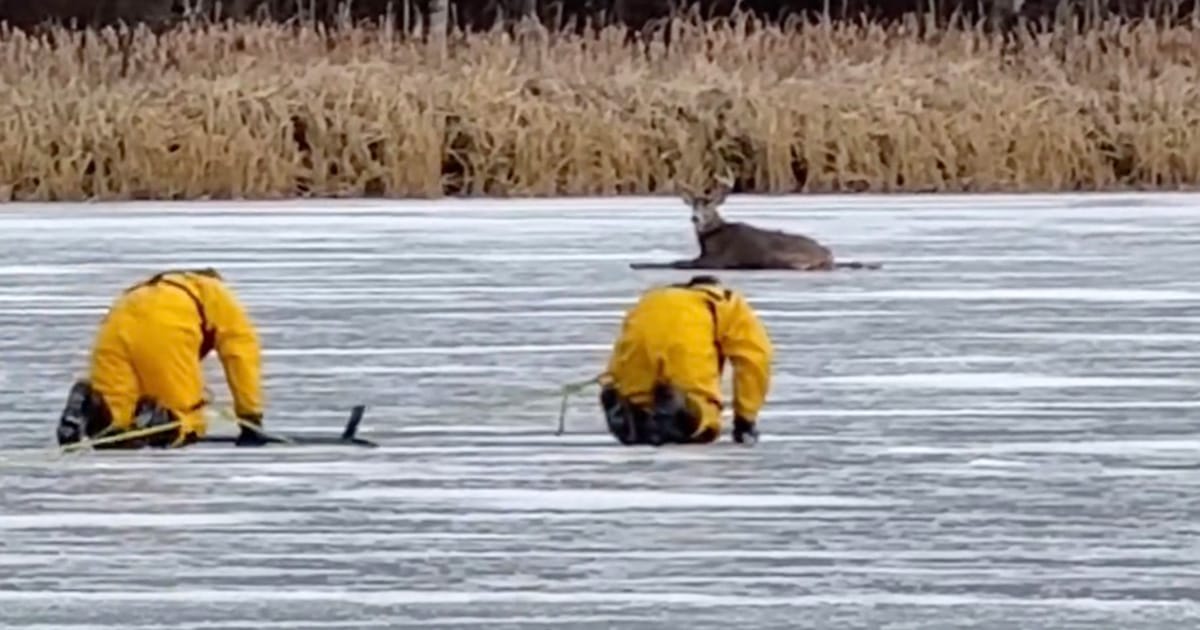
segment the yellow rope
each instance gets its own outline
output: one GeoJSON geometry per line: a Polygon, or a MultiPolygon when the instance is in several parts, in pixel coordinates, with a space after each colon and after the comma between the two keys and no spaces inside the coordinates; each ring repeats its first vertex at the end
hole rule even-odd
{"type": "Polygon", "coordinates": [[[98,446],[113,444],[148,436],[180,428],[180,421],[174,421],[167,424],[129,431],[122,432],[102,438],[84,440],[60,446],[60,451],[64,453],[86,448],[90,450],[98,446]]]}
{"type": "MultiPolygon", "coordinates": [[[[98,446],[108,445],[136,439],[168,431],[180,427],[179,420],[163,425],[130,431],[126,431],[103,437],[87,439],[58,447],[60,453],[67,453],[79,450],[91,450],[98,446]]],[[[267,433],[252,423],[243,420],[237,417],[229,407],[220,407],[220,413],[221,417],[240,427],[244,427],[257,433],[267,439],[290,444],[294,444],[294,440],[286,437],[267,433]]]]}
{"type": "Polygon", "coordinates": [[[573,394],[582,391],[591,385],[600,383],[607,376],[607,373],[602,373],[586,380],[572,383],[567,383],[561,387],[564,392],[573,394]]]}
{"type": "MultiPolygon", "coordinates": [[[[110,435],[104,435],[113,429],[111,425],[100,433],[101,437],[86,439],[66,445],[60,445],[58,449],[59,455],[82,449],[93,450],[97,446],[113,444],[161,433],[181,427],[181,422],[177,420],[166,424],[147,428],[121,432],[110,435]]],[[[208,407],[213,394],[206,385],[203,389],[204,396],[200,407],[208,407]]],[[[84,378],[86,375],[77,375],[78,378],[84,378]]]]}
{"type": "Polygon", "coordinates": [[[591,385],[601,383],[604,378],[609,374],[601,373],[587,380],[571,383],[564,384],[561,389],[562,395],[557,429],[554,435],[559,436],[565,432],[565,426],[569,397],[574,394],[582,391],[591,385]]]}

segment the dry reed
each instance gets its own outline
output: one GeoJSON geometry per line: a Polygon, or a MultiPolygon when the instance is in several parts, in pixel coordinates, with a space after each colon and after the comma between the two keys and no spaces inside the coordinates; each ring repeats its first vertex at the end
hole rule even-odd
{"type": "Polygon", "coordinates": [[[1181,188],[1200,182],[1200,29],[1114,22],[1081,33],[1025,36],[1008,52],[1001,37],[959,26],[919,38],[912,25],[889,28],[828,23],[791,32],[736,19],[722,24],[676,23],[669,51],[658,41],[647,51],[624,44],[617,30],[586,37],[553,34],[531,55],[500,32],[454,38],[450,60],[435,60],[423,46],[362,27],[335,31],[255,24],[185,28],[168,34],[58,31],[53,43],[12,32],[0,33],[0,196],[17,200],[264,198],[301,196],[592,195],[663,192],[731,171],[746,191],[1004,191],[1181,188]]]}

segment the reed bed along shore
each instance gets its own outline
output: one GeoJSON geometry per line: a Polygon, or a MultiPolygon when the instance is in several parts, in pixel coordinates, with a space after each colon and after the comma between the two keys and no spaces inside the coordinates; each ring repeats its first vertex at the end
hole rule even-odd
{"type": "Polygon", "coordinates": [[[1080,33],[1020,37],[1015,43],[962,26],[919,37],[915,28],[828,23],[788,31],[735,20],[719,24],[678,22],[668,49],[659,41],[646,48],[626,44],[618,30],[585,36],[547,34],[524,46],[499,32],[451,38],[449,55],[366,26],[329,31],[268,24],[233,24],[182,28],[157,37],[147,32],[56,32],[52,40],[6,31],[0,37],[0,198],[16,200],[284,198],[298,196],[516,196],[642,194],[668,192],[729,172],[745,192],[1101,190],[1192,187],[1200,178],[1200,29],[1114,22],[1080,33]]]}

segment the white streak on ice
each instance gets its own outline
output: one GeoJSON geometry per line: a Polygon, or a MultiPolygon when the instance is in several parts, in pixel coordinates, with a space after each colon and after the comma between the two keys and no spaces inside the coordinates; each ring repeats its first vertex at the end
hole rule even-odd
{"type": "Polygon", "coordinates": [[[856,507],[889,505],[891,502],[845,497],[732,493],[728,494],[673,493],[644,491],[610,491],[579,489],[557,490],[467,489],[441,488],[400,488],[368,489],[338,491],[327,494],[330,498],[370,501],[385,499],[392,501],[443,502],[472,505],[478,508],[514,510],[614,511],[640,509],[782,507],[856,507]]]}

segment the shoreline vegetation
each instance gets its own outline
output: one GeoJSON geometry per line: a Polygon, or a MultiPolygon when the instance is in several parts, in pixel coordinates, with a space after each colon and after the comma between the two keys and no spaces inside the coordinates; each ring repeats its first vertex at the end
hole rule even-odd
{"type": "Polygon", "coordinates": [[[365,25],[328,26],[258,22],[185,23],[157,33],[145,26],[0,32],[0,202],[154,199],[281,199],[299,197],[577,196],[667,194],[729,174],[736,192],[778,194],[805,192],[1029,192],[1193,189],[1200,177],[1200,27],[1109,18],[1083,28],[1063,24],[1051,31],[993,30],[960,22],[929,30],[918,16],[888,24],[828,20],[780,27],[738,14],[717,20],[676,19],[649,41],[631,44],[618,26],[583,33],[539,28],[448,34],[444,40],[397,37],[392,30],[365,25]]]}

